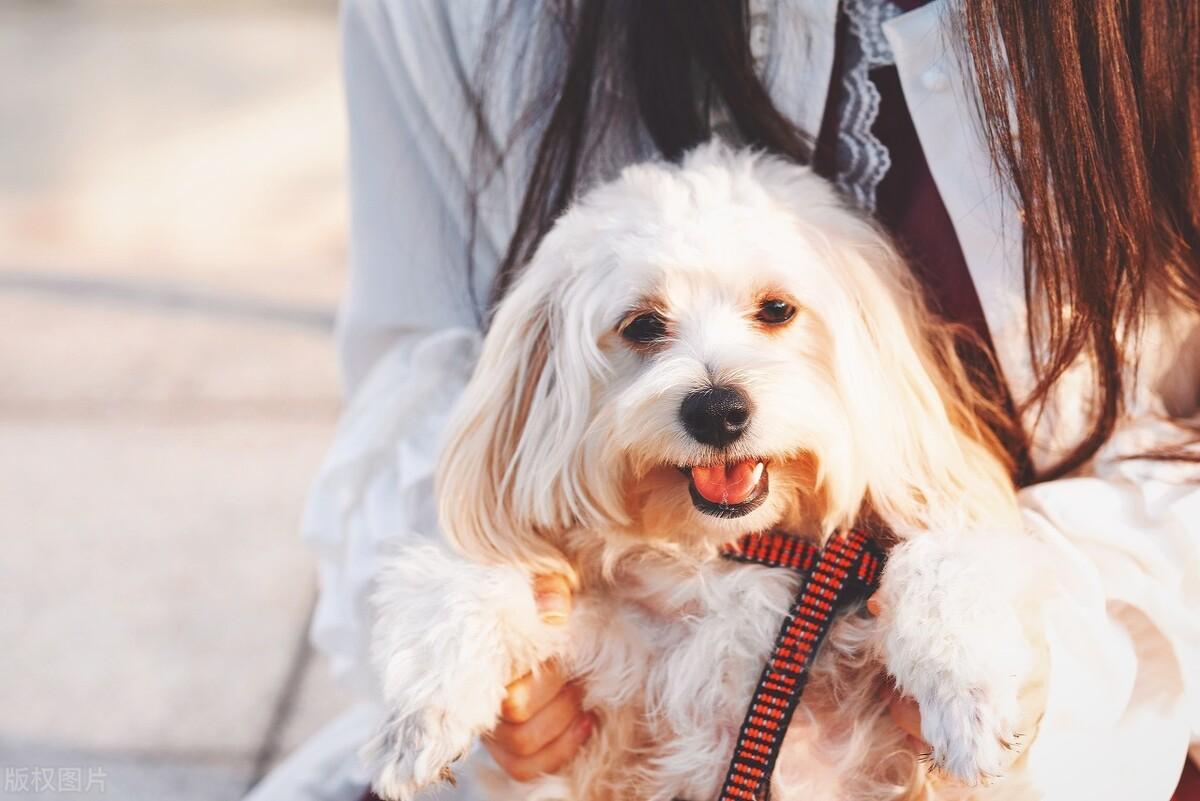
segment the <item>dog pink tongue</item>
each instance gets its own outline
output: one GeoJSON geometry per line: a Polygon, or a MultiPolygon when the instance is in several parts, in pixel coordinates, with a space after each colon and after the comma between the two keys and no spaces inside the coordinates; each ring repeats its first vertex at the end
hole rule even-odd
{"type": "Polygon", "coordinates": [[[701,496],[710,502],[728,505],[740,504],[747,500],[755,488],[761,476],[761,470],[757,469],[760,463],[755,460],[746,460],[734,463],[691,468],[691,475],[694,486],[701,496]]]}

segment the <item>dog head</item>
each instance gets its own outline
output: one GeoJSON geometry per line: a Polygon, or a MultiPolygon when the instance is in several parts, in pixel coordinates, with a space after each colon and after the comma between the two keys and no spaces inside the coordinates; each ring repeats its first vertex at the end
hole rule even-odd
{"type": "Polygon", "coordinates": [[[852,524],[866,501],[894,527],[924,525],[931,507],[1009,502],[1008,480],[990,442],[973,419],[948,334],[929,320],[906,280],[907,271],[887,241],[873,226],[846,208],[826,183],[807,170],[776,159],[705,145],[678,165],[638,165],[583,197],[556,223],[494,316],[478,366],[451,430],[439,477],[442,520],[448,537],[472,554],[550,569],[556,564],[556,537],[571,527],[713,547],[743,533],[781,526],[824,535],[852,524]]]}

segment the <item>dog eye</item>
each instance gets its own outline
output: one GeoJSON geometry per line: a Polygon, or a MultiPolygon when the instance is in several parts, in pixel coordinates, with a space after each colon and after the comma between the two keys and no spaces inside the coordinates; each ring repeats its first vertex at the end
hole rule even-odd
{"type": "Polygon", "coordinates": [[[768,325],[779,325],[790,321],[796,313],[796,307],[786,301],[779,299],[767,299],[761,303],[756,319],[768,325]]]}
{"type": "Polygon", "coordinates": [[[638,316],[626,325],[621,334],[625,339],[631,342],[644,344],[663,339],[667,336],[667,328],[665,320],[658,314],[653,312],[647,312],[638,316]]]}

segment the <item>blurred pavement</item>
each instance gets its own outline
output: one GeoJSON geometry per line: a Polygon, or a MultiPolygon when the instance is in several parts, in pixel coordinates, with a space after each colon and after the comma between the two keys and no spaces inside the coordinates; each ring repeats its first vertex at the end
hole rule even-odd
{"type": "Polygon", "coordinates": [[[304,639],[315,590],[313,559],[295,533],[305,490],[330,439],[339,401],[329,332],[344,265],[343,127],[333,2],[157,0],[0,0],[0,253],[0,640],[8,645],[0,665],[0,798],[237,799],[273,763],[338,711],[343,701],[304,639]]]}

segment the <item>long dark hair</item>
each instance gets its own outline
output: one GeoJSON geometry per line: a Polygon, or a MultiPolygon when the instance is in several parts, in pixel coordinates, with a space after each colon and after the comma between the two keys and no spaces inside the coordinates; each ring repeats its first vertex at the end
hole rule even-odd
{"type": "MultiPolygon", "coordinates": [[[[1135,357],[1121,344],[1135,334],[1149,303],[1172,302],[1200,309],[1200,57],[1200,4],[1194,0],[965,0],[955,20],[979,82],[982,115],[992,156],[1017,197],[1023,221],[1025,286],[1037,383],[1026,405],[1037,409],[1064,372],[1081,357],[1091,361],[1099,381],[1088,434],[1069,454],[1037,476],[1043,480],[1067,474],[1087,462],[1111,435],[1121,413],[1124,381],[1135,357]]],[[[544,234],[578,189],[587,147],[611,115],[598,88],[603,67],[630,88],[641,121],[658,151],[669,160],[711,137],[709,104],[722,102],[745,143],[805,164],[813,162],[814,141],[776,109],[755,71],[748,41],[746,0],[583,0],[564,13],[565,64],[544,124],[516,226],[493,286],[493,301],[503,295],[544,234]]]]}

